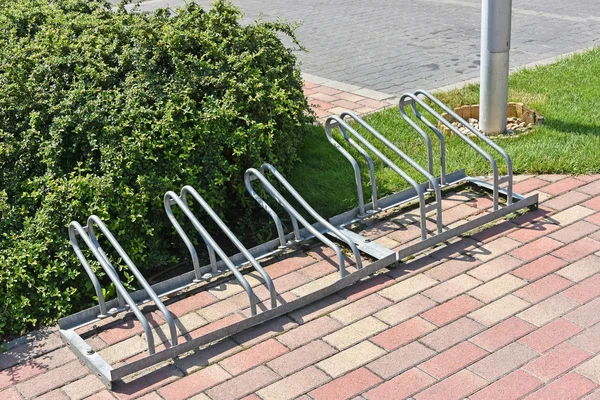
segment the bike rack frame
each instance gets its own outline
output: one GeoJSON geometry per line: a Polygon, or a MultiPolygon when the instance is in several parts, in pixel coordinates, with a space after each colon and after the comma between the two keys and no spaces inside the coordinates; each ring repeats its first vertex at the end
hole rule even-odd
{"type": "Polygon", "coordinates": [[[509,157],[502,149],[425,91],[404,94],[399,101],[401,115],[425,141],[428,150],[428,165],[425,169],[401,151],[398,144],[392,143],[356,115],[350,112],[328,118],[325,126],[328,139],[353,166],[358,198],[357,207],[327,220],[319,215],[271,164],[263,164],[259,169],[249,168],[244,175],[244,182],[249,193],[273,219],[277,230],[277,238],[247,250],[193,187],[185,186],[179,195],[170,191],[165,194],[164,203],[167,216],[191,253],[193,269],[181,275],[150,286],[103,223],[95,216],[90,217],[86,228],[73,221],[69,227],[69,233],[75,253],[91,280],[98,298],[98,305],[61,319],[58,326],[61,336],[74,352],[107,386],[129,375],[298,309],[343,289],[384,268],[392,266],[417,253],[525,208],[536,208],[538,203],[537,195],[526,197],[512,193],[512,165],[509,157]],[[249,298],[251,316],[233,324],[185,342],[178,343],[174,324],[168,311],[160,299],[220,276],[228,271],[244,288],[249,298]],[[272,281],[258,260],[280,254],[284,249],[314,237],[334,250],[339,264],[340,278],[330,285],[283,304],[276,304],[276,292],[272,281]],[[75,330],[122,311],[130,311],[141,322],[149,344],[148,356],[117,367],[111,366],[91,348],[75,330]],[[421,235],[421,241],[394,252],[346,228],[373,214],[392,208],[416,202],[419,209],[423,233],[424,213],[436,210],[437,232],[432,235],[421,235]],[[441,210],[442,189],[466,184],[473,185],[493,193],[494,202],[493,211],[450,229],[443,230],[441,210]],[[467,176],[463,170],[445,173],[445,140],[438,128],[422,115],[419,107],[450,129],[490,162],[493,172],[492,185],[467,176]],[[139,306],[153,301],[167,319],[171,332],[171,346],[154,353],[150,328],[139,306]],[[121,283],[117,273],[98,243],[93,230],[96,224],[144,288],[130,294],[121,283]],[[412,188],[378,199],[373,162],[369,152],[373,153],[410,184],[412,188]],[[202,225],[188,206],[188,196],[197,202],[241,252],[232,256],[227,256],[202,225]],[[495,160],[471,139],[454,127],[420,97],[424,97],[464,124],[475,136],[494,148],[506,159],[508,174],[500,178],[495,160]],[[257,271],[263,278],[271,296],[271,309],[256,313],[256,295],[239,269],[249,267],[257,271]],[[82,239],[117,289],[117,297],[108,301],[103,298],[99,281],[79,247],[78,236],[82,239]],[[334,138],[331,129],[338,127],[344,139],[366,160],[371,184],[371,202],[365,203],[363,198],[360,165],[334,138]],[[206,244],[209,252],[209,264],[201,266],[192,242],[173,213],[173,204],[180,209],[206,244]],[[355,124],[364,128],[386,148],[402,159],[426,179],[420,185],[354,128],[355,124]],[[291,232],[286,233],[278,215],[258,194],[251,185],[257,180],[269,196],[283,208],[290,218],[291,232]],[[430,129],[440,142],[440,176],[435,178],[432,140],[420,126],[405,113],[409,103],[417,120],[430,129]],[[318,222],[311,224],[295,209],[265,176],[268,171],[307,213],[318,222]],[[347,245],[356,260],[356,270],[351,273],[346,270],[342,250],[331,238],[347,245]],[[362,265],[361,252],[378,260],[368,265],[362,265]],[[435,203],[426,206],[425,198],[435,197],[435,203]],[[507,205],[500,207],[499,196],[506,198],[507,205]],[[499,186],[506,181],[509,187],[504,189],[499,186]]]}

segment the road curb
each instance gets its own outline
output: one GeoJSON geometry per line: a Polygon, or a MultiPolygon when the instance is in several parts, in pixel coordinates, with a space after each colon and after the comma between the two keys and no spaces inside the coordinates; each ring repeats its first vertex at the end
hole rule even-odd
{"type": "MultiPolygon", "coordinates": [[[[536,68],[556,63],[563,59],[571,57],[575,55],[582,54],[592,50],[600,46],[591,46],[552,57],[533,62],[516,67],[510,68],[510,74],[523,70],[535,69],[536,68]]],[[[474,78],[462,81],[453,84],[447,85],[431,90],[432,93],[446,92],[448,91],[461,89],[472,84],[479,84],[481,78],[474,78]]]]}

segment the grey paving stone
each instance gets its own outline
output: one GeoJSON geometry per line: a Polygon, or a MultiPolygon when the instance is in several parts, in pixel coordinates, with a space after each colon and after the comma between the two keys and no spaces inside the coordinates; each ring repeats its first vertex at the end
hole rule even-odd
{"type": "MultiPolygon", "coordinates": [[[[245,12],[245,21],[249,22],[259,18],[272,21],[278,17],[304,23],[297,31],[301,41],[309,53],[298,53],[304,73],[398,96],[403,91],[419,88],[432,89],[479,77],[480,17],[481,0],[416,0],[410,1],[382,0],[375,2],[356,0],[321,1],[316,0],[231,0],[245,12]]],[[[600,44],[600,9],[596,0],[567,1],[563,0],[513,0],[511,68],[516,69],[520,66],[595,45],[600,44]]],[[[140,9],[150,11],[163,6],[179,7],[185,0],[146,0],[140,9]]],[[[212,0],[196,0],[202,5],[208,7],[212,0]]]]}

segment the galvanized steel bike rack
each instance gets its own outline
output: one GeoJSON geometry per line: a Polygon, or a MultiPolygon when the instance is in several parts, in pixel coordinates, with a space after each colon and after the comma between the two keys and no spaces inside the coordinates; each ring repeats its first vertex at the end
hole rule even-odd
{"type": "Polygon", "coordinates": [[[510,158],[503,150],[427,92],[419,91],[402,95],[399,104],[402,117],[425,140],[428,156],[427,168],[422,167],[400,149],[401,145],[390,141],[355,114],[348,112],[327,118],[325,129],[329,142],[352,164],[358,197],[358,207],[326,220],[319,215],[271,164],[263,164],[259,169],[249,168],[244,175],[244,182],[249,193],[273,219],[277,232],[277,238],[247,250],[193,187],[185,186],[179,195],[171,191],[165,193],[164,204],[167,216],[190,252],[193,270],[151,286],[146,281],[103,223],[95,216],[90,217],[86,228],[73,221],[68,229],[74,250],[92,282],[98,298],[99,305],[59,320],[61,336],[83,362],[91,368],[107,386],[131,374],[300,308],[349,286],[372,274],[419,252],[496,220],[523,208],[537,206],[537,195],[525,197],[512,193],[512,166],[510,158]],[[160,298],[218,277],[229,271],[247,293],[251,314],[248,318],[193,339],[179,343],[173,319],[160,298]],[[338,261],[340,277],[336,282],[297,299],[279,305],[273,281],[257,260],[278,254],[284,249],[314,237],[333,250],[338,261]],[[131,311],[140,322],[148,339],[148,356],[114,368],[90,348],[75,330],[122,311],[131,311]],[[418,204],[421,227],[421,241],[394,252],[347,228],[376,212],[414,202],[418,204]],[[456,227],[444,230],[442,222],[442,189],[460,184],[471,184],[493,192],[493,211],[456,227]],[[490,162],[493,174],[492,184],[467,177],[463,170],[446,174],[444,137],[437,127],[422,115],[419,107],[448,128],[490,162]],[[120,281],[117,273],[98,243],[92,227],[96,224],[144,288],[129,294],[120,281]],[[409,183],[411,188],[382,198],[378,197],[371,153],[378,157],[390,168],[409,183]],[[171,346],[155,353],[152,332],[139,306],[152,301],[166,317],[171,333],[171,346]],[[209,234],[188,206],[188,196],[200,205],[240,252],[228,257],[209,234]],[[419,97],[424,97],[463,124],[476,136],[504,156],[508,174],[500,178],[496,161],[482,148],[452,125],[419,97]],[[105,302],[99,281],[79,247],[77,237],[82,238],[117,290],[117,298],[105,302]],[[257,313],[257,299],[251,286],[240,269],[250,267],[260,274],[271,295],[270,308],[257,313]],[[177,206],[206,244],[210,263],[201,267],[195,247],[172,211],[173,204],[177,206]],[[344,140],[366,160],[371,186],[371,202],[364,203],[360,166],[354,157],[335,140],[331,130],[338,127],[344,140]],[[361,127],[426,179],[420,184],[355,129],[354,124],[361,127]],[[259,195],[251,185],[256,179],[267,194],[285,210],[291,223],[291,232],[286,233],[280,217],[259,195]],[[416,119],[432,131],[440,144],[440,177],[435,177],[432,138],[405,112],[409,103],[416,119]],[[294,208],[266,177],[266,173],[272,175],[317,223],[311,224],[294,208]],[[339,242],[346,245],[356,260],[356,269],[349,273],[339,242]],[[436,211],[436,234],[427,236],[425,217],[429,211],[436,211]],[[362,265],[361,252],[376,259],[372,264],[362,265]],[[507,206],[500,207],[499,196],[507,197],[507,206]],[[426,199],[432,197],[434,202],[426,205],[426,199]],[[503,183],[509,183],[505,190],[499,186],[503,183]]]}

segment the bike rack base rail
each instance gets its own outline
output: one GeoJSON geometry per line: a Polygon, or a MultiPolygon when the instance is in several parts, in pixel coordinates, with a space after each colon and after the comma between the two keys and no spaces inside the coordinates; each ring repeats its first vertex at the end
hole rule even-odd
{"type": "MultiPolygon", "coordinates": [[[[360,241],[359,234],[344,228],[361,220],[358,208],[346,212],[329,219],[329,223],[351,236],[361,251],[373,256],[377,261],[341,278],[331,285],[294,300],[199,337],[162,350],[146,357],[118,367],[113,367],[94,351],[75,330],[98,321],[99,305],[58,320],[59,330],[62,339],[69,346],[82,362],[86,365],[110,388],[114,382],[134,373],[229,336],[296,310],[354,284],[366,277],[431,247],[495,221],[524,208],[535,209],[538,204],[538,194],[527,197],[512,193],[510,204],[453,228],[401,249],[395,252],[367,240],[360,241]]],[[[194,282],[195,272],[191,271],[174,278],[152,285],[152,290],[161,298],[199,284],[194,282]]],[[[409,204],[418,199],[418,192],[412,188],[391,195],[378,200],[378,210],[384,210],[409,204]]],[[[443,190],[465,184],[472,185],[487,191],[493,189],[492,185],[468,176],[461,170],[446,175],[446,184],[443,190]]],[[[248,250],[250,254],[258,260],[279,254],[283,251],[278,238],[248,250]]],[[[131,294],[131,298],[139,305],[152,301],[145,290],[139,290],[131,294]]],[[[247,258],[241,253],[229,258],[238,268],[248,264],[247,258]]],[[[110,309],[119,306],[118,298],[106,302],[106,307],[110,309]]],[[[328,229],[321,224],[317,223],[312,226],[322,233],[328,233],[328,229]]],[[[313,237],[305,227],[299,231],[302,237],[308,239],[313,237]]],[[[499,189],[499,195],[506,199],[508,191],[499,189]]],[[[205,265],[200,271],[212,271],[213,266],[205,265]]],[[[293,232],[286,235],[286,240],[291,240],[295,237],[293,232]]],[[[219,270],[224,270],[222,260],[217,263],[219,270]]],[[[430,181],[420,185],[424,188],[429,187],[430,181]]]]}

